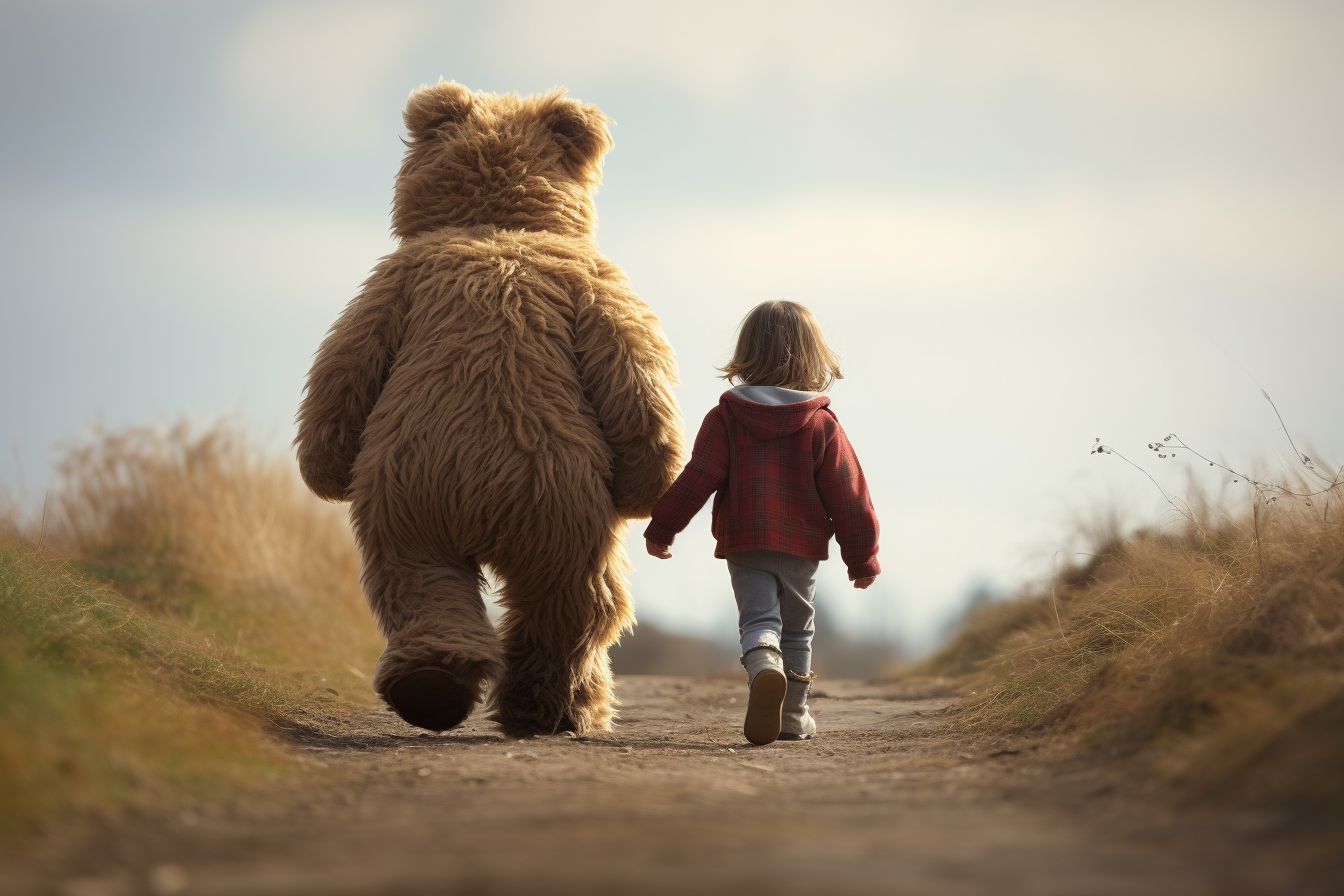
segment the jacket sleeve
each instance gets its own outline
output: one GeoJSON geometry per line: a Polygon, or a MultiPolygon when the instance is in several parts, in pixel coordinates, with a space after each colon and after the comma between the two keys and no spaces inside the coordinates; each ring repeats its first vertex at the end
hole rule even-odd
{"type": "Polygon", "coordinates": [[[670,485],[684,457],[682,418],[672,390],[677,381],[675,356],[654,313],[634,293],[620,268],[602,259],[576,309],[575,348],[581,383],[613,455],[612,494],[616,510],[626,518],[643,518],[670,485]]]}
{"type": "Polygon", "coordinates": [[[706,417],[697,435],[690,460],[672,485],[653,509],[651,522],[644,532],[644,537],[658,544],[670,545],[678,532],[682,531],[711,495],[723,486],[726,481],[728,469],[728,449],[726,425],[721,408],[715,407],[706,417]]]}
{"type": "Polygon", "coordinates": [[[298,433],[295,442],[301,474],[306,484],[316,495],[331,501],[344,500],[352,479],[352,468],[361,445],[364,426],[382,390],[401,340],[404,326],[404,279],[401,261],[394,254],[382,260],[328,332],[317,353],[309,373],[297,417],[298,433]]]}
{"type": "Polygon", "coordinates": [[[823,410],[829,421],[825,450],[816,474],[818,492],[835,529],[836,537],[851,580],[878,575],[881,568],[877,560],[879,527],[864,475],[856,455],[838,421],[829,410],[823,410]]]}

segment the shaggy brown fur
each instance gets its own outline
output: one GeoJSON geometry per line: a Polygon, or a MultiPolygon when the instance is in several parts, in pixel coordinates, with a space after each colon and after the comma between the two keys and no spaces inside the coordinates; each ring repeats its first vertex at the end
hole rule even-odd
{"type": "Polygon", "coordinates": [[[330,500],[349,500],[362,556],[364,593],[389,644],[374,674],[378,694],[416,667],[439,666],[477,694],[494,678],[493,715],[512,734],[609,728],[613,702],[607,648],[634,623],[622,537],[627,519],[645,517],[673,480],[682,460],[681,418],[674,399],[675,361],[657,320],[593,242],[593,197],[610,139],[603,113],[556,92],[530,97],[473,93],[453,82],[413,92],[404,115],[410,138],[394,193],[393,228],[401,246],[380,263],[330,331],[313,362],[299,416],[298,451],[303,478],[315,493],[330,500]],[[505,616],[497,635],[481,599],[483,563],[500,575],[505,616]]]}

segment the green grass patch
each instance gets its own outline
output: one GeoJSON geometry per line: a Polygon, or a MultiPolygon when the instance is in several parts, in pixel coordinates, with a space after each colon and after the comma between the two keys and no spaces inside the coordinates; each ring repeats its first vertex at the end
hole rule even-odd
{"type": "Polygon", "coordinates": [[[306,704],[300,684],[284,682],[235,656],[228,648],[174,621],[155,617],[112,589],[76,572],[70,563],[44,558],[14,542],[0,541],[0,772],[0,826],[12,832],[30,830],[48,820],[74,812],[109,811],[128,806],[151,806],[182,797],[213,799],[270,781],[298,766],[265,731],[268,721],[297,718],[306,704]]]}

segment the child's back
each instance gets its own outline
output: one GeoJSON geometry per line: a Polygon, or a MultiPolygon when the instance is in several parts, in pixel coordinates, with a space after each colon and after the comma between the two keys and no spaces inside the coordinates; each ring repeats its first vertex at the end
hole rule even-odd
{"type": "Polygon", "coordinates": [[[645,534],[650,555],[670,558],[668,547],[713,492],[713,524],[717,556],[727,560],[739,609],[739,635],[751,690],[744,732],[751,743],[807,739],[816,731],[805,700],[812,677],[810,658],[815,613],[813,607],[817,561],[827,559],[829,538],[835,534],[854,586],[865,589],[881,569],[876,560],[878,525],[859,462],[825,395],[820,394],[840,372],[809,311],[791,302],[769,302],[757,307],[744,321],[735,358],[724,368],[726,377],[747,382],[725,393],[701,425],[690,462],[656,507],[645,534]]]}

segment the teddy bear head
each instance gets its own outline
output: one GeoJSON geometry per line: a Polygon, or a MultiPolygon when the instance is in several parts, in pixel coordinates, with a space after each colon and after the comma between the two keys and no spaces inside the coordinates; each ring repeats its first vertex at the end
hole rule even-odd
{"type": "Polygon", "coordinates": [[[407,149],[396,181],[392,218],[393,233],[402,239],[446,227],[492,227],[591,235],[595,224],[594,194],[600,179],[602,158],[612,145],[606,116],[597,108],[567,97],[563,89],[526,97],[473,92],[458,83],[442,82],[413,91],[404,112],[407,149]]]}

